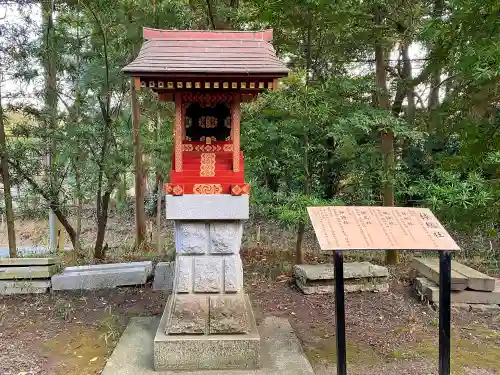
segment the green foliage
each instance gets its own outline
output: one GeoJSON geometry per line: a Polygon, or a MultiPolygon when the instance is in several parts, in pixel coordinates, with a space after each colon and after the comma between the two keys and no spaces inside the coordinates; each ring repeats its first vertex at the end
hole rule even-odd
{"type": "MultiPolygon", "coordinates": [[[[306,206],[329,204],[380,205],[382,184],[388,182],[394,183],[396,205],[429,206],[449,226],[464,231],[498,236],[500,217],[500,109],[500,20],[497,0],[403,1],[378,1],[382,19],[378,25],[374,21],[374,3],[356,0],[336,2],[317,0],[268,1],[160,0],[119,1],[87,0],[56,3],[52,44],[56,47],[57,95],[56,128],[47,127],[51,115],[43,105],[47,86],[45,74],[47,24],[38,25],[31,12],[36,5],[20,4],[18,21],[1,23],[0,59],[3,76],[36,87],[34,101],[20,93],[9,99],[8,150],[14,184],[27,182],[33,176],[38,188],[33,193],[64,208],[77,197],[88,203],[101,200],[106,190],[116,196],[118,211],[129,214],[131,205],[126,191],[133,186],[133,150],[129,82],[120,69],[134,58],[142,42],[142,27],[209,29],[247,29],[274,28],[274,46],[293,73],[281,81],[280,90],[261,94],[257,100],[244,106],[241,141],[245,157],[246,180],[252,184],[252,212],[292,227],[307,222],[306,206]],[[390,110],[378,109],[374,54],[376,42],[388,56],[381,65],[387,76],[390,110]],[[384,171],[380,142],[380,132],[394,133],[395,167],[384,171]],[[50,167],[43,161],[52,145],[57,145],[57,155],[50,167]],[[410,46],[410,61],[404,61],[405,46],[410,46]],[[431,94],[437,90],[437,102],[431,103],[431,94]]],[[[141,135],[147,177],[153,187],[158,176],[168,182],[172,149],[172,105],[161,103],[150,93],[140,93],[141,135]]],[[[154,213],[156,192],[150,192],[146,205],[148,213],[154,213]]]]}

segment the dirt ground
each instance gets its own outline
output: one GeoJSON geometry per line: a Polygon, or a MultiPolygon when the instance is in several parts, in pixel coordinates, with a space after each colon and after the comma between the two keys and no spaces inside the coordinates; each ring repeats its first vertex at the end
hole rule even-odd
{"type": "MultiPolygon", "coordinates": [[[[121,335],[130,317],[157,315],[162,313],[167,296],[153,291],[149,284],[142,288],[122,288],[110,291],[75,293],[56,293],[37,296],[0,296],[0,375],[92,375],[99,374],[121,335]]],[[[393,374],[424,375],[437,374],[438,338],[438,313],[430,306],[420,302],[412,294],[405,263],[412,254],[402,253],[403,263],[396,269],[391,269],[391,288],[389,293],[369,293],[347,294],[346,315],[349,375],[384,375],[393,374]]],[[[245,287],[252,301],[257,321],[269,315],[283,316],[290,320],[317,375],[335,374],[335,324],[333,296],[305,296],[294,287],[290,278],[293,263],[294,233],[281,230],[267,223],[254,222],[246,226],[242,253],[245,265],[245,287]]],[[[455,375],[487,375],[500,373],[500,312],[482,313],[453,309],[452,366],[455,375]]],[[[163,227],[162,252],[148,252],[133,250],[133,222],[111,217],[106,239],[109,245],[108,261],[147,259],[159,260],[171,258],[173,245],[169,226],[163,227]]],[[[22,221],[16,226],[20,246],[39,246],[48,243],[46,221],[22,221]]],[[[319,253],[312,233],[306,233],[304,245],[307,251],[307,263],[328,262],[328,256],[319,253]]],[[[380,263],[384,253],[348,252],[345,260],[367,260],[380,263]]],[[[83,227],[83,241],[92,245],[95,225],[92,218],[86,218],[83,227]]],[[[69,254],[63,258],[65,264],[86,263],[86,259],[69,254]]],[[[0,244],[4,236],[5,229],[0,227],[0,244]]]]}
{"type": "MultiPolygon", "coordinates": [[[[99,374],[131,316],[161,315],[166,297],[163,293],[153,292],[149,284],[142,288],[123,288],[115,290],[72,294],[58,293],[36,296],[0,297],[0,375],[38,374],[75,375],[99,374]]],[[[349,373],[355,375],[369,374],[374,375],[400,374],[417,375],[437,374],[437,362],[438,314],[431,307],[416,300],[411,294],[411,289],[401,277],[394,277],[390,293],[364,293],[347,295],[346,310],[349,373]]],[[[257,320],[261,320],[268,315],[284,316],[290,320],[317,375],[334,374],[335,362],[335,325],[333,296],[304,296],[294,288],[286,274],[278,275],[281,263],[266,262],[270,267],[262,268],[262,255],[245,254],[246,289],[251,297],[257,320]]],[[[453,374],[487,375],[500,373],[500,315],[489,313],[475,313],[456,308],[453,312],[453,374]]]]}

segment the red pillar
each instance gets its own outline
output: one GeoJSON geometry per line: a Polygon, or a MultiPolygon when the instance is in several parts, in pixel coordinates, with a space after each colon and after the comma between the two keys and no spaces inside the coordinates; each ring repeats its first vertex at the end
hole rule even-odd
{"type": "Polygon", "coordinates": [[[175,128],[174,132],[175,146],[175,172],[182,172],[182,147],[183,149],[182,140],[182,98],[180,93],[175,93],[175,128]]]}
{"type": "Polygon", "coordinates": [[[240,94],[236,93],[233,97],[231,107],[231,126],[232,132],[233,154],[233,172],[239,172],[240,168],[240,120],[241,116],[240,107],[240,94]]]}

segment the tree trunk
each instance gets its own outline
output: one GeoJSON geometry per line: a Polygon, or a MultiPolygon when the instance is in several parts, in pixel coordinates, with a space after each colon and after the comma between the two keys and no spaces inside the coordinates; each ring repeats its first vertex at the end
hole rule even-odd
{"type": "Polygon", "coordinates": [[[78,167],[75,170],[75,181],[77,193],[77,203],[76,224],[75,243],[74,248],[74,252],[77,253],[80,251],[81,243],[80,244],[81,229],[82,217],[83,205],[81,193],[81,174],[78,167]]]}
{"type": "Polygon", "coordinates": [[[5,205],[7,226],[9,250],[9,258],[17,258],[17,251],[15,231],[14,215],[13,211],[11,190],[7,151],[6,146],[6,139],[3,114],[2,99],[1,89],[2,79],[2,75],[0,71],[0,146],[1,156],[0,162],[2,179],[4,190],[4,199],[5,205]]]}
{"type": "MultiPolygon", "coordinates": [[[[57,53],[55,45],[54,8],[54,1],[42,1],[42,20],[44,35],[43,55],[42,59],[44,68],[45,83],[44,108],[45,106],[46,126],[50,129],[55,130],[57,126],[57,53]]],[[[50,192],[51,200],[58,200],[58,193],[55,189],[58,183],[58,179],[56,175],[56,140],[50,142],[48,153],[48,178],[50,186],[50,192]]],[[[50,246],[52,251],[55,250],[57,239],[57,224],[54,218],[55,212],[49,211],[49,223],[50,246]]]]}
{"type": "Polygon", "coordinates": [[[104,245],[103,247],[106,228],[108,217],[108,208],[111,194],[111,190],[106,190],[102,198],[101,207],[101,214],[98,218],[97,234],[96,241],[94,249],[94,257],[101,260],[105,258],[106,254],[106,248],[104,245]]]}
{"type": "MultiPolygon", "coordinates": [[[[439,68],[431,73],[430,91],[428,101],[428,111],[435,109],[439,106],[439,89],[441,81],[441,70],[439,68]]],[[[435,0],[434,4],[433,15],[436,19],[442,17],[444,5],[444,0],[435,0]]]]}
{"type": "MultiPolygon", "coordinates": [[[[156,211],[157,216],[156,220],[157,234],[157,251],[159,255],[162,253],[162,248],[161,239],[162,241],[161,232],[161,227],[162,207],[163,185],[162,177],[159,169],[157,169],[156,176],[156,181],[157,187],[156,185],[157,197],[157,213],[156,211]]],[[[156,127],[156,140],[158,144],[160,141],[161,129],[161,125],[159,109],[158,107],[155,119],[156,127]]]]}
{"type": "Polygon", "coordinates": [[[140,139],[140,115],[135,86],[133,80],[131,80],[131,95],[133,118],[133,139],[134,155],[135,177],[135,192],[136,242],[136,246],[139,247],[144,243],[146,236],[146,222],[144,204],[144,186],[142,154],[140,139]]]}
{"type": "Polygon", "coordinates": [[[302,220],[298,225],[297,236],[296,246],[295,257],[295,264],[303,264],[304,262],[304,255],[302,247],[304,233],[305,231],[305,224],[302,220]]]}
{"type": "MultiPolygon", "coordinates": [[[[394,206],[394,187],[393,183],[395,159],[394,156],[394,148],[393,133],[390,131],[383,131],[381,135],[381,149],[383,156],[384,175],[383,188],[383,206],[394,206]]],[[[377,104],[380,109],[388,111],[390,110],[389,96],[387,87],[386,60],[386,54],[380,37],[377,35],[375,43],[376,86],[377,94],[377,104]]],[[[386,250],[386,264],[394,264],[398,263],[398,250],[386,250]]],[[[374,14],[375,26],[382,27],[382,12],[379,5],[375,5],[374,14]]]]}

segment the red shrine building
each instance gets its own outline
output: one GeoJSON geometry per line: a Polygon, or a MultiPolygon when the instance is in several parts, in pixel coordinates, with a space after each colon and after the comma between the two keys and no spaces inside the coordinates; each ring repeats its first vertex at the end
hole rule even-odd
{"type": "Polygon", "coordinates": [[[240,147],[240,133],[241,103],[253,100],[262,90],[276,90],[278,78],[288,75],[288,69],[277,57],[271,42],[272,30],[256,32],[220,31],[178,31],[144,28],[143,35],[145,41],[136,59],[122,70],[134,78],[136,89],[149,88],[158,94],[159,100],[175,102],[174,148],[169,183],[165,185],[165,192],[172,195],[197,194],[229,194],[236,195],[249,194],[249,186],[244,179],[244,159],[240,147]]]}

